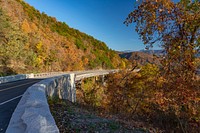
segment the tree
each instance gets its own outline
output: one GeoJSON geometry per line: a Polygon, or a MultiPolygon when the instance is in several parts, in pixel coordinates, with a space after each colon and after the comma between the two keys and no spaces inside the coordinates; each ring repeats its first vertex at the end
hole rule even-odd
{"type": "MultiPolygon", "coordinates": [[[[163,98],[159,97],[157,106],[167,115],[174,114],[176,120],[182,132],[188,132],[187,126],[191,121],[193,119],[199,118],[199,102],[198,98],[200,95],[199,91],[200,87],[199,84],[199,80],[195,80],[194,76],[196,69],[197,64],[195,64],[196,54],[200,52],[200,0],[182,0],[176,3],[170,0],[142,0],[137,3],[138,4],[135,10],[129,14],[128,18],[126,19],[125,24],[129,25],[130,23],[135,22],[136,26],[135,30],[139,33],[140,37],[143,41],[147,48],[153,47],[155,44],[159,44],[164,50],[165,54],[162,59],[162,64],[165,71],[164,78],[160,78],[163,83],[158,86],[160,93],[163,98]],[[160,102],[159,99],[163,99],[160,102]]],[[[199,123],[199,119],[195,122],[199,123]]]]}
{"type": "Polygon", "coordinates": [[[163,48],[166,54],[163,59],[162,62],[165,69],[166,74],[172,79],[171,75],[176,76],[176,78],[182,77],[185,82],[191,80],[194,74],[195,70],[194,59],[195,61],[195,54],[200,51],[200,1],[198,0],[193,1],[187,0],[181,0],[180,2],[176,3],[170,0],[142,0],[137,3],[137,6],[134,11],[129,14],[127,20],[126,18],[125,24],[129,25],[130,23],[135,22],[136,26],[135,30],[138,32],[140,37],[143,41],[147,48],[153,47],[153,45],[158,44],[163,48]]]}
{"type": "Polygon", "coordinates": [[[4,16],[4,12],[0,9],[0,68],[3,70],[0,70],[0,73],[3,73],[3,75],[12,74],[13,74],[15,70],[14,71],[13,66],[15,66],[15,68],[18,68],[25,65],[22,63],[25,60],[24,55],[26,55],[24,51],[24,47],[26,43],[26,36],[22,35],[24,34],[20,32],[19,33],[17,27],[9,22],[9,18],[5,15],[4,16]],[[12,64],[16,63],[15,65],[12,64]]]}

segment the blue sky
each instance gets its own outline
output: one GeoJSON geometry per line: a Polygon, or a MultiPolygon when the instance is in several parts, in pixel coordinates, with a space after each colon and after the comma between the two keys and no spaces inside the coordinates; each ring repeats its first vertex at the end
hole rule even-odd
{"type": "Polygon", "coordinates": [[[94,37],[95,38],[104,42],[108,45],[108,47],[112,49],[121,51],[126,50],[135,50],[133,51],[144,49],[145,47],[137,34],[134,29],[134,24],[128,27],[125,25],[123,23],[127,16],[134,8],[135,0],[24,0],[28,3],[33,6],[41,12],[44,12],[50,16],[56,17],[60,21],[65,22],[71,27],[79,30],[94,37]]]}

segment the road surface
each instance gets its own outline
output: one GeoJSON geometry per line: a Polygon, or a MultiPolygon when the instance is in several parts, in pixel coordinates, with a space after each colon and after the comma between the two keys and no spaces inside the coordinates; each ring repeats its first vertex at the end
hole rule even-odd
{"type": "MultiPolygon", "coordinates": [[[[12,115],[16,107],[22,96],[27,89],[27,88],[36,83],[44,79],[44,78],[49,78],[54,75],[51,75],[48,77],[45,75],[42,77],[36,77],[39,79],[29,79],[17,81],[0,84],[0,133],[4,133],[6,130],[12,115]]],[[[82,78],[86,78],[94,76],[107,74],[110,72],[112,72],[112,70],[92,70],[90,71],[82,71],[70,72],[76,74],[76,81],[82,79],[82,78]]]]}
{"type": "Polygon", "coordinates": [[[13,112],[14,112],[15,109],[23,94],[27,89],[29,87],[34,84],[38,82],[43,79],[25,79],[27,80],[23,80],[12,82],[0,84],[0,133],[4,133],[6,130],[13,112]]]}

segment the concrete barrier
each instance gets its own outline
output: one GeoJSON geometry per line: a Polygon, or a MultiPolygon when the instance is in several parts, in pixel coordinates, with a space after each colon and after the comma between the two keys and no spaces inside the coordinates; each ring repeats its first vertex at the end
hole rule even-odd
{"type": "Polygon", "coordinates": [[[10,122],[6,131],[6,133],[58,133],[59,131],[56,125],[53,117],[50,112],[49,106],[47,100],[47,96],[52,97],[58,96],[61,99],[67,99],[73,102],[77,101],[76,100],[76,96],[75,83],[74,85],[75,78],[74,74],[65,74],[67,75],[58,76],[53,78],[47,79],[35,84],[27,89],[20,101],[11,118],[10,122]]]}
{"type": "Polygon", "coordinates": [[[74,73],[69,74],[57,73],[50,73],[34,74],[30,74],[26,75],[26,78],[50,77],[57,75],[61,75],[55,77],[40,81],[40,82],[35,84],[27,89],[27,90],[23,95],[14,112],[11,118],[10,122],[6,131],[6,133],[58,133],[59,131],[55,123],[53,116],[51,115],[47,99],[47,95],[49,97],[57,97],[61,99],[67,99],[70,101],[74,102],[76,101],[76,97],[75,78],[78,79],[86,78],[94,76],[110,74],[108,73],[114,71],[107,71],[99,72],[101,71],[93,72],[91,71],[90,73],[86,72],[81,74],[81,72],[76,72],[82,75],[80,75],[76,77],[74,73]]]}
{"type": "Polygon", "coordinates": [[[63,72],[50,72],[46,73],[40,73],[34,74],[33,73],[32,78],[45,78],[43,77],[47,78],[45,77],[51,77],[55,76],[62,75],[65,73],[63,72]]]}
{"type": "Polygon", "coordinates": [[[59,76],[45,80],[44,79],[44,83],[48,84],[48,89],[46,89],[46,92],[47,96],[52,97],[58,97],[60,99],[67,99],[72,102],[75,102],[76,100],[76,96],[75,79],[75,74],[68,74],[60,76],[59,76]]]}
{"type": "Polygon", "coordinates": [[[76,80],[75,78],[76,81],[86,78],[98,76],[108,75],[110,72],[100,72],[98,73],[94,73],[84,74],[76,76],[76,80]]]}
{"type": "Polygon", "coordinates": [[[15,81],[21,80],[29,78],[29,75],[27,74],[18,74],[20,75],[15,75],[3,77],[0,77],[0,84],[3,83],[15,81]]]}
{"type": "Polygon", "coordinates": [[[34,73],[28,74],[22,74],[14,75],[10,76],[0,77],[0,84],[3,83],[11,82],[25,79],[34,78],[47,78],[55,76],[62,75],[65,73],[61,72],[50,72],[48,73],[44,73],[32,74],[34,73]]]}

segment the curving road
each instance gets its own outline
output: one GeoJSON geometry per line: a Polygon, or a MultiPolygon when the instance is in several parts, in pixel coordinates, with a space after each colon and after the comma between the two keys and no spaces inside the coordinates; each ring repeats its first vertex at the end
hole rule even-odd
{"type": "MultiPolygon", "coordinates": [[[[27,88],[40,81],[44,79],[49,78],[54,76],[58,76],[58,73],[56,73],[52,75],[39,74],[39,77],[36,77],[39,79],[29,79],[12,82],[11,82],[0,84],[0,133],[4,133],[6,130],[12,115],[16,107],[22,96],[27,89],[27,88]]],[[[114,71],[112,70],[90,70],[88,71],[81,71],[71,72],[69,73],[73,73],[77,76],[76,77],[75,81],[81,80],[81,79],[90,77],[108,74],[114,71]]],[[[63,74],[65,73],[62,73],[59,75],[63,74]]],[[[66,72],[65,74],[67,74],[66,72]]]]}
{"type": "Polygon", "coordinates": [[[23,80],[12,82],[11,82],[0,84],[0,133],[4,133],[5,132],[8,125],[13,112],[14,112],[15,109],[23,94],[27,89],[29,87],[34,84],[38,82],[43,79],[25,79],[27,80],[23,80]]]}

